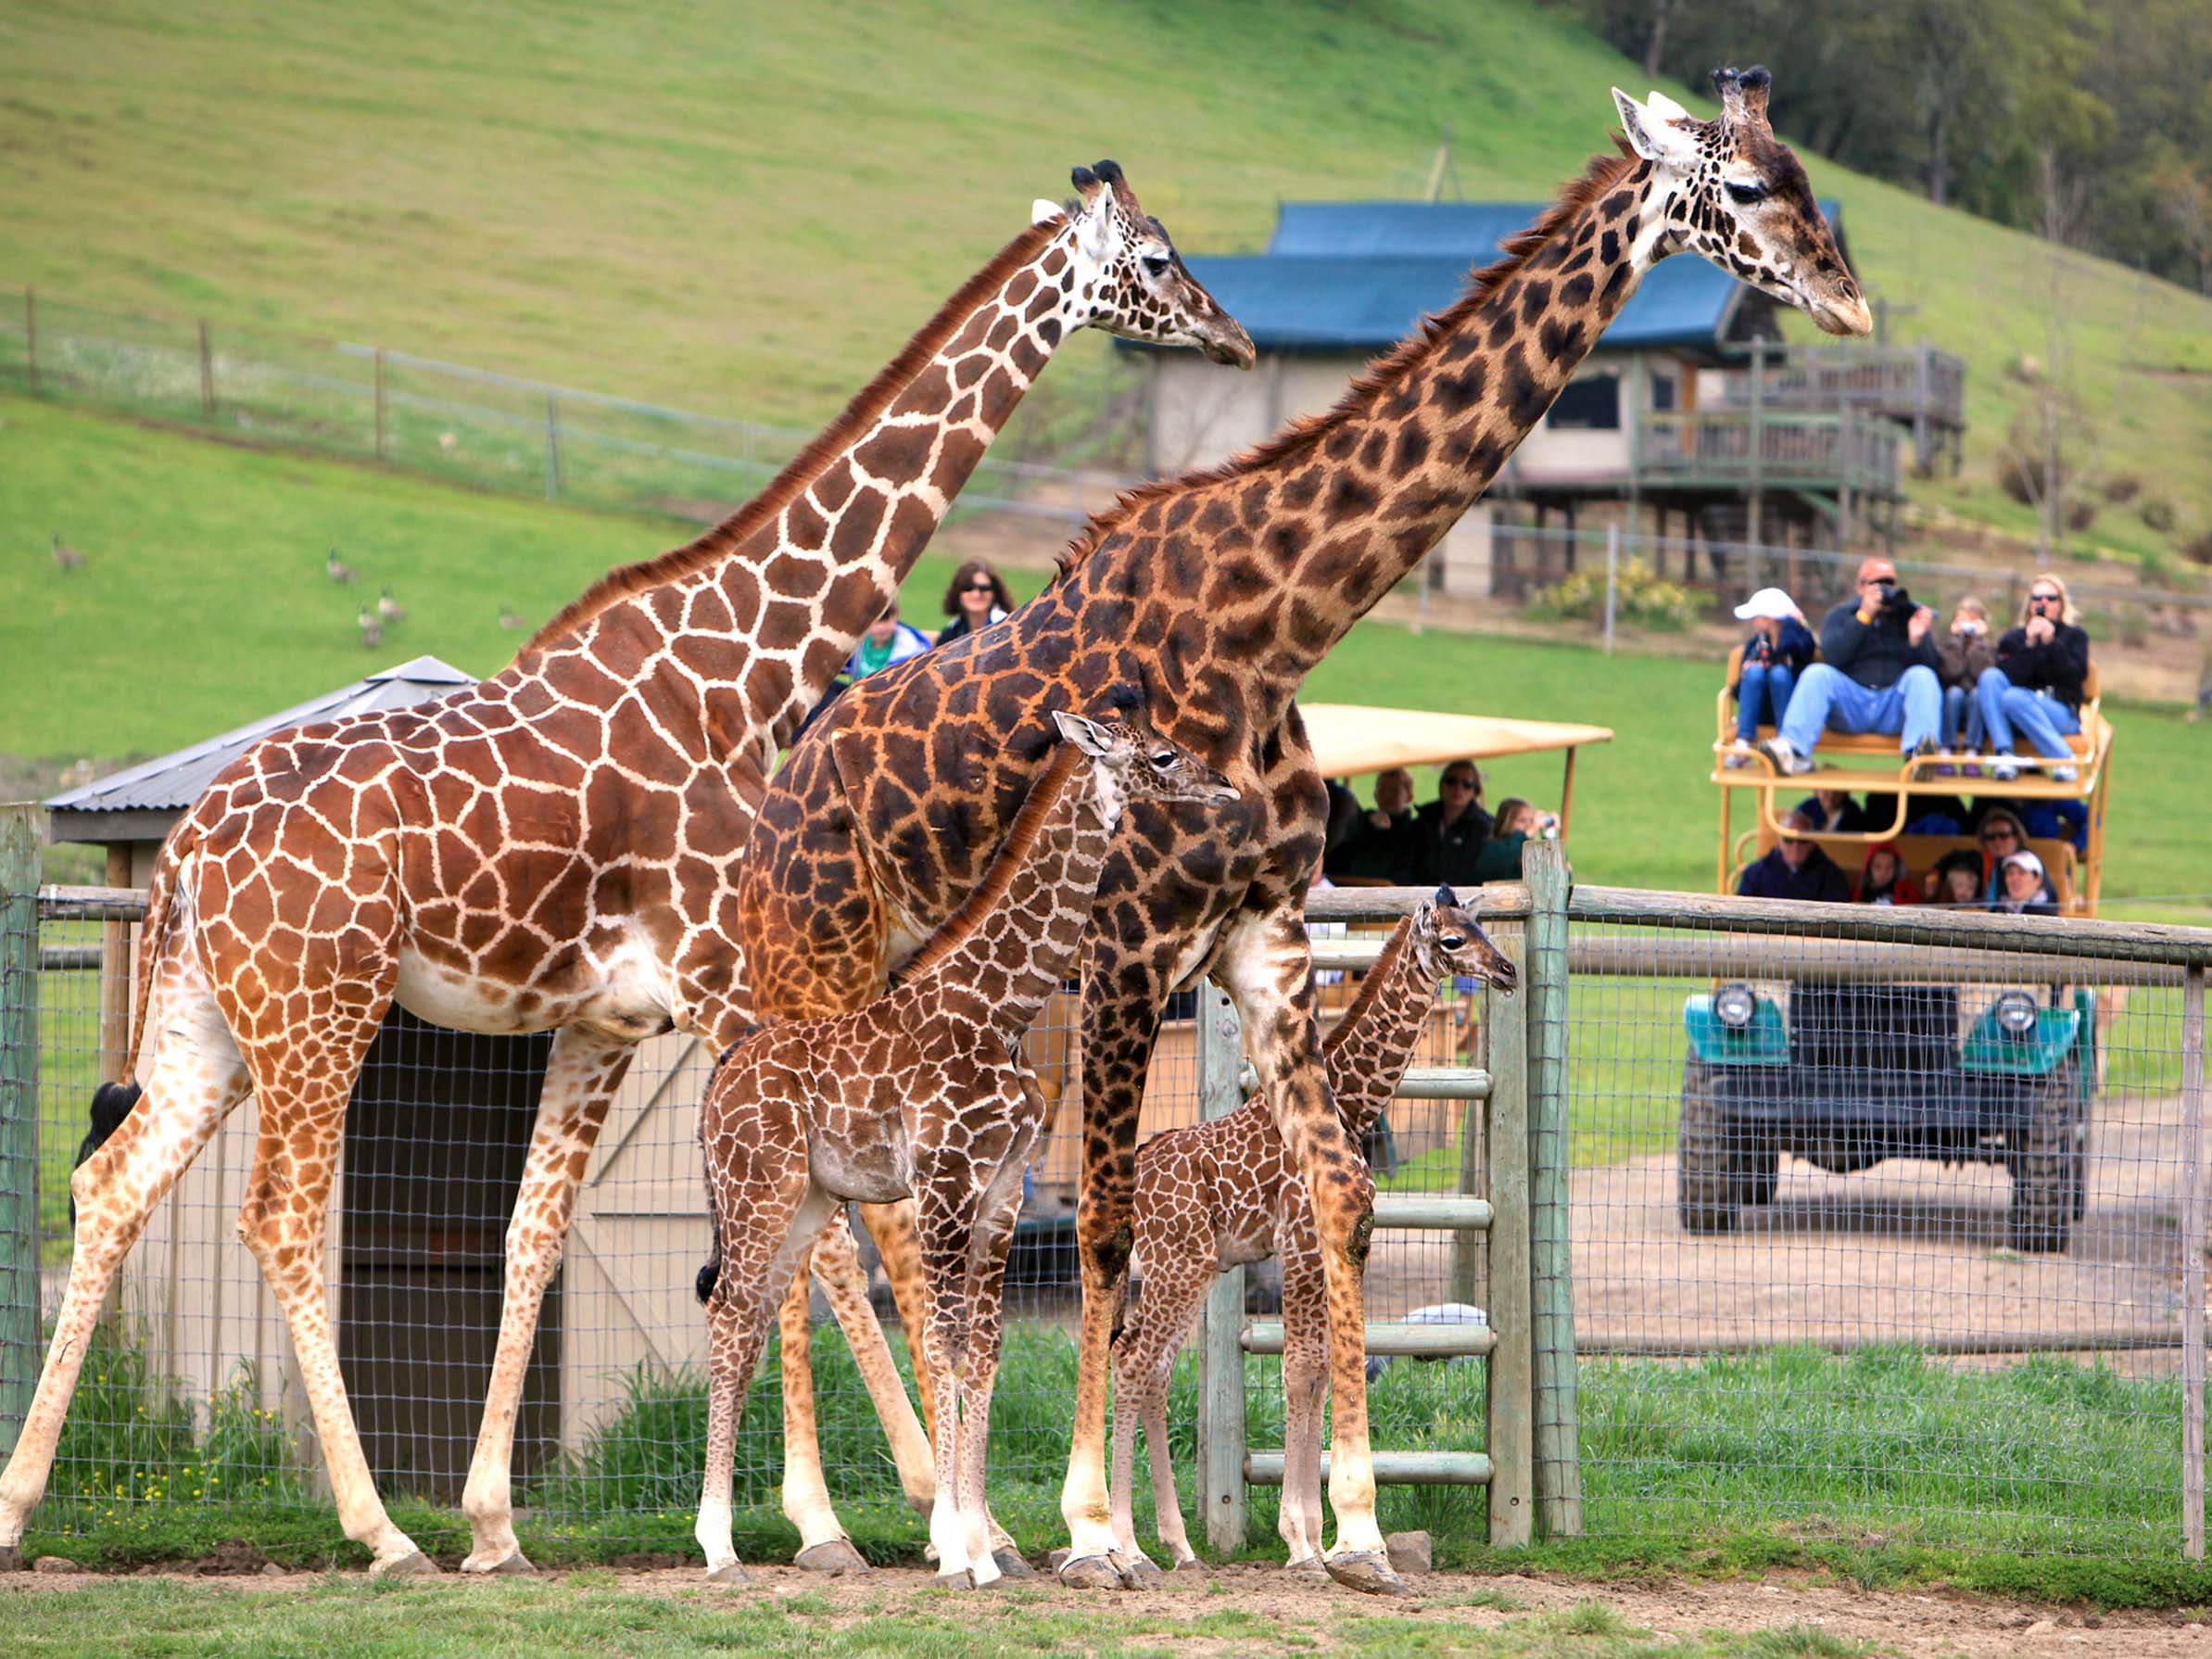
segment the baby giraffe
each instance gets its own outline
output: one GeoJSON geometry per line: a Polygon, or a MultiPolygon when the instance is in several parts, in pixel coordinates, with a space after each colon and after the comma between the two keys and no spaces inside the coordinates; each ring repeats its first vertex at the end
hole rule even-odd
{"type": "MultiPolygon", "coordinates": [[[[1323,1269],[1309,1206],[1263,1099],[1255,1096],[1223,1118],[1156,1134],[1138,1151],[1133,1204],[1133,1264],[1143,1288],[1113,1348],[1113,1526],[1119,1551],[1138,1561],[1131,1506],[1135,1432],[1143,1423],[1154,1475],[1157,1530],[1177,1568],[1194,1561],[1182,1517],[1168,1438],[1166,1402],[1173,1360],[1215,1275],[1227,1268],[1281,1256],[1284,1324],[1285,1467],[1279,1522],[1293,1570],[1323,1576],[1320,1459],[1322,1398],[1327,1375],[1327,1319],[1323,1269]]],[[[1359,1145],[1394,1095],[1423,1028],[1439,978],[1461,974],[1511,993],[1516,971],[1447,885],[1397,923],[1351,1007],[1323,1045],[1325,1074],[1349,1135],[1359,1145]]]]}
{"type": "Polygon", "coordinates": [[[1019,1045],[1045,1000],[1073,971],[1114,830],[1131,800],[1224,804],[1237,797],[1228,781],[1177,745],[1125,723],[1055,714],[1064,744],[1038,778],[977,890],[907,964],[886,994],[857,1012],[765,1027],[743,1038],[720,1059],[700,1112],[715,1255],[699,1277],[710,1325],[711,1374],[705,1477],[696,1531],[714,1582],[742,1581],[732,1541],[733,1446],[744,1392],[797,1265],[827,1219],[844,1202],[915,1198],[928,1306],[926,1339],[909,1344],[936,1384],[935,1498],[929,1526],[942,1586],[978,1589],[997,1580],[983,1493],[990,1399],[1000,1350],[1002,1285],[1026,1168],[1045,1118],[1045,1102],[1019,1045]]]}

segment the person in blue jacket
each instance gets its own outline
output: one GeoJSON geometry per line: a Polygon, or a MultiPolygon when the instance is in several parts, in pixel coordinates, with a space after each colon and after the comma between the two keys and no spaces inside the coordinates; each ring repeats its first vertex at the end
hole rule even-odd
{"type": "MultiPolygon", "coordinates": [[[[1760,589],[1734,612],[1738,619],[1751,621],[1754,631],[1744,643],[1740,675],[1735,690],[1738,698],[1737,741],[1746,750],[1754,742],[1760,724],[1770,723],[1779,730],[1798,677],[1814,663],[1817,646],[1797,605],[1783,589],[1770,587],[1760,589]]],[[[1748,752],[1724,754],[1723,766],[1737,770],[1749,763],[1748,752]]]]}
{"type": "Polygon", "coordinates": [[[1806,839],[1816,828],[1808,816],[1794,810],[1780,820],[1781,839],[1764,856],[1746,867],[1736,888],[1740,896],[1848,903],[1852,886],[1846,874],[1815,842],[1806,839]]]}
{"type": "Polygon", "coordinates": [[[1813,771],[1813,751],[1824,730],[1900,737],[1903,754],[1936,754],[1942,704],[1937,645],[1931,635],[1936,614],[1928,606],[1915,604],[1897,582],[1895,567],[1887,559],[1865,559],[1857,574],[1857,599],[1844,601],[1827,612],[1820,630],[1821,659],[1800,677],[1779,733],[1759,746],[1784,776],[1813,771]]]}

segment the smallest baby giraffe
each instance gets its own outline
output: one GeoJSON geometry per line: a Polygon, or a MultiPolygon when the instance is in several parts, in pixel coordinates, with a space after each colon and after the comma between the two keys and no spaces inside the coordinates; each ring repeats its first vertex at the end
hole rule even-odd
{"type": "Polygon", "coordinates": [[[731,1538],[734,1438],[745,1390],[799,1261],[842,1202],[915,1198],[927,1306],[926,1333],[909,1333],[910,1349],[930,1368],[937,1403],[933,1450],[938,1475],[929,1527],[942,1586],[980,1589],[998,1579],[984,1499],[985,1448],[1001,1334],[1000,1299],[1025,1170],[1047,1111],[1034,1075],[1020,1058],[1020,1041],[1047,998],[1072,972],[1114,830],[1130,800],[1222,804],[1237,798],[1230,783],[1177,745],[1124,723],[1055,714],[1064,744],[1040,774],[981,882],[877,1001],[853,1013],[765,1027],[748,1035],[721,1058],[701,1109],[714,1256],[699,1278],[710,1326],[711,1371],[705,1475],[696,1531],[714,1582],[742,1581],[731,1538]]]}
{"type": "MultiPolygon", "coordinates": [[[[1321,1412],[1327,1374],[1327,1314],[1323,1269],[1310,1208],[1265,1101],[1257,1095],[1223,1118],[1156,1134],[1138,1151],[1133,1202],[1133,1264],[1142,1290],[1113,1348],[1113,1526],[1118,1550],[1139,1561],[1131,1508],[1135,1432],[1142,1422],[1151,1455],[1158,1533],[1177,1568],[1195,1560],[1182,1521],[1168,1440],[1166,1406],[1172,1361],[1214,1277],[1225,1269],[1281,1255],[1284,1323],[1285,1467],[1279,1523],[1294,1571],[1321,1575],[1321,1412]]],[[[1324,1071],[1348,1134],[1357,1146],[1392,1098],[1413,1053],[1441,976],[1465,975],[1511,993],[1516,972],[1447,885],[1397,923],[1353,1004],[1323,1045],[1324,1071]]]]}

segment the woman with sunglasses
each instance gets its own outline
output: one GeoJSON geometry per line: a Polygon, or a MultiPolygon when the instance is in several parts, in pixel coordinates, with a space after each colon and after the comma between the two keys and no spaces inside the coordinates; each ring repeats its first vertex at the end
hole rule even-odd
{"type": "Polygon", "coordinates": [[[949,621],[937,636],[936,644],[942,646],[1006,617],[1013,608],[1013,600],[1003,579],[989,564],[977,558],[960,564],[944,596],[943,610],[949,621]]]}
{"type": "Polygon", "coordinates": [[[1976,833],[1980,846],[1983,876],[1982,894],[1985,904],[1993,901],[1999,896],[2001,886],[1999,868],[2010,854],[2027,849],[2027,833],[2021,819],[2008,807],[1989,808],[1982,815],[1976,833]]]}
{"type": "Polygon", "coordinates": [[[1440,778],[1439,799],[1420,808],[1409,834],[1400,842],[1404,861],[1396,874],[1400,884],[1480,886],[1477,861],[1483,845],[1491,836],[1494,821],[1480,804],[1483,787],[1480,771],[1471,759],[1448,763],[1440,778]]]}
{"type": "Polygon", "coordinates": [[[1996,755],[1991,772],[2001,782],[2017,779],[2020,769],[2015,759],[2015,729],[2026,735],[2038,754],[2065,763],[2048,768],[2047,776],[2059,782],[2073,782],[2078,775],[2066,739],[2081,731],[2079,714],[2091,654],[2088,635],[2079,626],[2064,581],[2056,576],[2042,573],[2030,579],[2020,625],[2008,630],[1998,642],[1995,665],[1982,672],[1975,692],[1985,731],[1996,755]]]}

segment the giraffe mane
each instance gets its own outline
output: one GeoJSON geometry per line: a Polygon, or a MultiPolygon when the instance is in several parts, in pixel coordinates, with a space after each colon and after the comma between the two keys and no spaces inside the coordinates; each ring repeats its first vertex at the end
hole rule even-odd
{"type": "Polygon", "coordinates": [[[1372,1009],[1388,980],[1395,975],[1409,945],[1415,918],[1408,914],[1394,928],[1374,965],[1366,971],[1354,1000],[1332,1031],[1324,1045],[1324,1054],[1336,1047],[1372,1009]]]}
{"type": "Polygon", "coordinates": [[[999,849],[977,887],[924,944],[893,976],[895,984],[910,984],[965,943],[1006,893],[1024,860],[1030,855],[1048,817],[1073,784],[1078,769],[1088,758],[1074,741],[1063,741],[1045,769],[1038,775],[999,849]]]}
{"type": "Polygon", "coordinates": [[[703,534],[674,550],[607,572],[526,640],[517,657],[543,648],[626,599],[702,568],[721,559],[789,505],[837,454],[871,423],[949,342],[968,313],[986,297],[1038,255],[1068,223],[1064,214],[1028,226],[952,295],[890,362],[853,397],[842,411],[756,494],[703,534]]]}
{"type": "Polygon", "coordinates": [[[1112,506],[1094,515],[1058,558],[1055,580],[1066,577],[1138,510],[1164,496],[1203,488],[1265,468],[1313,446],[1338,426],[1359,414],[1371,399],[1416,368],[1591,203],[1616,186],[1636,164],[1636,156],[1617,133],[1611,151],[1591,156],[1582,172],[1528,228],[1503,242],[1501,259],[1471,273],[1465,291],[1450,307],[1422,318],[1413,333],[1371,362],[1331,409],[1293,422],[1273,436],[1218,464],[1142,485],[1122,493],[1112,506]]]}

